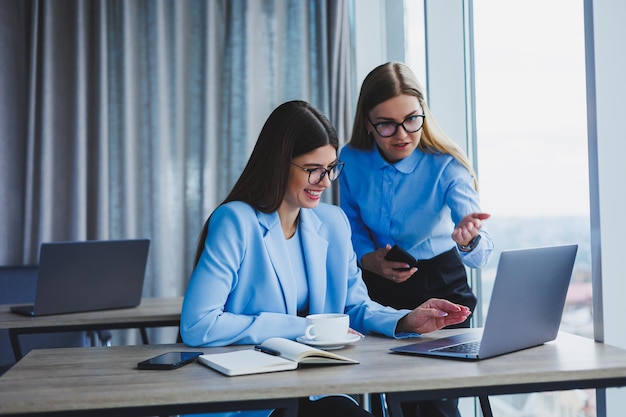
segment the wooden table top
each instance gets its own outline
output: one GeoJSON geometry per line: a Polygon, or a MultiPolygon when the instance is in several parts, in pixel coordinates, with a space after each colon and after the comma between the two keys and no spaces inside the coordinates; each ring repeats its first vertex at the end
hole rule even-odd
{"type": "Polygon", "coordinates": [[[143,298],[139,306],[134,308],[130,308],[96,311],[34,317],[23,316],[9,311],[9,305],[0,305],[0,329],[20,329],[73,328],[87,329],[93,326],[101,327],[108,325],[112,325],[117,328],[138,326],[142,324],[163,323],[177,324],[180,319],[183,297],[172,297],[168,298],[143,298]]]}
{"type": "MultiPolygon", "coordinates": [[[[359,365],[313,366],[297,370],[245,376],[226,377],[196,362],[172,371],[138,371],[135,364],[145,359],[171,350],[199,350],[212,353],[251,347],[192,348],[181,345],[148,345],[34,350],[0,378],[0,415],[62,411],[110,410],[137,407],[153,407],[152,411],[175,404],[186,405],[265,399],[279,399],[336,393],[400,392],[413,391],[439,394],[443,391],[470,396],[500,391],[528,392],[527,384],[532,390],[613,386],[626,383],[626,351],[618,348],[566,333],[560,333],[556,341],[537,347],[481,361],[466,361],[428,358],[390,353],[391,347],[414,342],[419,339],[396,340],[375,336],[369,336],[336,352],[360,361],[359,365]]],[[[452,331],[439,331],[421,339],[444,335],[452,331]]]]}

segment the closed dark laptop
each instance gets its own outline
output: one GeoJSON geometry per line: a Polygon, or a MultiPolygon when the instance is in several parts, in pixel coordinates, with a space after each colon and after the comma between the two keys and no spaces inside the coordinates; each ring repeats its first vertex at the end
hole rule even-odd
{"type": "Polygon", "coordinates": [[[503,251],[500,257],[494,286],[484,327],[471,330],[459,335],[392,348],[393,352],[476,360],[491,357],[539,345],[555,339],[558,333],[578,246],[574,244],[539,248],[503,251]]]}
{"type": "Polygon", "coordinates": [[[42,243],[40,249],[39,264],[36,295],[34,305],[11,306],[11,311],[20,314],[35,316],[135,307],[140,305],[150,242],[148,239],[134,239],[130,240],[116,240],[42,243]]]}

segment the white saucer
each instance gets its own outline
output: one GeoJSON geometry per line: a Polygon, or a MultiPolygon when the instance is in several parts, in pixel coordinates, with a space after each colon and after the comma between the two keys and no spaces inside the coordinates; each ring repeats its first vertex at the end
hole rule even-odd
{"type": "Polygon", "coordinates": [[[330,341],[317,341],[308,339],[304,335],[297,338],[296,341],[325,350],[339,349],[343,347],[347,344],[353,343],[361,340],[362,336],[356,334],[350,333],[344,340],[330,341]]]}

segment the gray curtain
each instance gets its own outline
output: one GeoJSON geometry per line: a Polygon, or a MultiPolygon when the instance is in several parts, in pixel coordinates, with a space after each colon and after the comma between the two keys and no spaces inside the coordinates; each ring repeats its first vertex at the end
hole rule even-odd
{"type": "Polygon", "coordinates": [[[337,127],[342,141],[348,137],[353,110],[350,0],[186,0],[168,1],[146,0],[3,0],[0,4],[0,194],[0,265],[36,264],[40,242],[145,237],[152,239],[144,297],[183,295],[191,269],[197,237],[204,220],[226,194],[242,170],[264,120],[277,105],[290,99],[306,99],[326,114],[337,127]]]}

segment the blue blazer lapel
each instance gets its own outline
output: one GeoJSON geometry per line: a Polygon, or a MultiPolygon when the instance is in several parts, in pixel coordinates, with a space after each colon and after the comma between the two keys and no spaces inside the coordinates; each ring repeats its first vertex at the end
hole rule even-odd
{"type": "Polygon", "coordinates": [[[319,230],[322,225],[321,221],[312,209],[301,209],[300,214],[301,239],[302,241],[305,264],[307,270],[309,290],[309,312],[312,314],[325,312],[325,305],[327,286],[327,255],[328,241],[319,234],[319,230]]]}
{"type": "Polygon", "coordinates": [[[291,277],[292,271],[290,262],[287,255],[288,251],[277,212],[267,214],[257,211],[257,217],[260,225],[265,228],[265,233],[263,239],[268,256],[276,274],[282,291],[286,310],[288,314],[297,314],[297,295],[295,285],[295,280],[291,277]]]}

